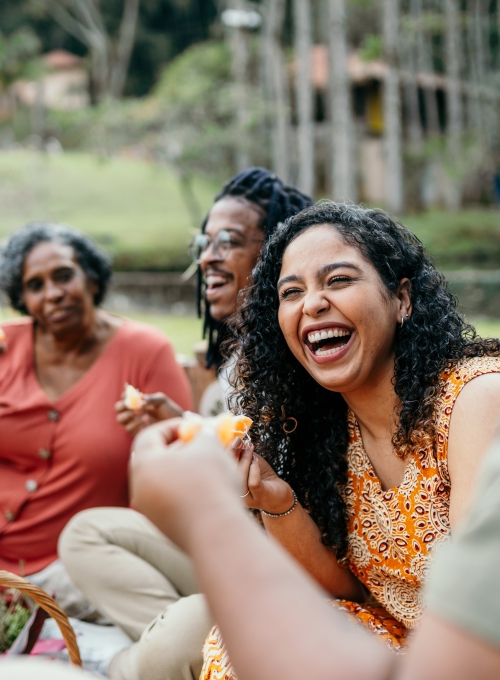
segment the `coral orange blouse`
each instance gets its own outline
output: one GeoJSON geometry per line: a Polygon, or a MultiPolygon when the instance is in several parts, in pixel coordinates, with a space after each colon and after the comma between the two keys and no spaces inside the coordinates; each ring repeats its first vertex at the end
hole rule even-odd
{"type": "Polygon", "coordinates": [[[33,323],[29,318],[1,324],[6,336],[7,352],[0,357],[0,568],[19,573],[19,561],[24,560],[23,571],[28,575],[42,569],[57,558],[57,541],[61,531],[72,516],[83,509],[96,506],[128,506],[127,468],[132,438],[116,420],[114,404],[119,398],[127,381],[145,393],[163,391],[185,409],[192,408],[190,388],[184,372],[176,361],[172,346],[163,334],[149,326],[125,320],[101,355],[78,382],[54,402],[50,401],[39,385],[34,368],[33,323]]]}

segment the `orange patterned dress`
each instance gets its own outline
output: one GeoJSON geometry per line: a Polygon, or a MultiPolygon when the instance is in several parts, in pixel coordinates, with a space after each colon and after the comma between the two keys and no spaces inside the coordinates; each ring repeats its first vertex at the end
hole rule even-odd
{"type": "MultiPolygon", "coordinates": [[[[450,484],[447,462],[449,424],[454,404],[462,388],[472,379],[484,374],[500,372],[500,358],[480,357],[463,360],[449,366],[440,379],[441,386],[435,407],[436,435],[432,442],[415,450],[410,458],[401,486],[384,490],[364,449],[360,431],[353,412],[348,413],[349,444],[348,449],[348,480],[343,492],[347,508],[348,526],[348,566],[370,593],[370,600],[362,605],[342,600],[331,602],[335,607],[346,612],[363,626],[370,630],[396,652],[402,651],[409,631],[418,626],[424,611],[421,593],[434,548],[450,535],[449,514],[450,484]]],[[[204,663],[199,680],[237,680],[217,627],[213,628],[204,645],[204,663]]]]}

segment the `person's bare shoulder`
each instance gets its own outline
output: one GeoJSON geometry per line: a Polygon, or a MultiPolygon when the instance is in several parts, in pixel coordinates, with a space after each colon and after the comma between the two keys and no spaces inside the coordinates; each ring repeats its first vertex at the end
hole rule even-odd
{"type": "Polygon", "coordinates": [[[500,373],[489,373],[474,378],[464,386],[456,400],[451,417],[448,444],[448,467],[452,486],[450,512],[450,518],[452,525],[461,519],[469,505],[480,464],[500,425],[500,373]]]}

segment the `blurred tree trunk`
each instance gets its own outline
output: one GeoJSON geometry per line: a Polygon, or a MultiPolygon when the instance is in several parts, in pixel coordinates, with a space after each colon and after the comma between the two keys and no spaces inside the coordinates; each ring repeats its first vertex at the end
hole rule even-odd
{"type": "Polygon", "coordinates": [[[108,97],[115,98],[122,97],[135,38],[140,0],[124,0],[123,12],[117,39],[113,40],[107,30],[100,10],[99,3],[95,0],[44,0],[44,7],[63,29],[75,37],[88,48],[91,59],[91,77],[94,96],[98,100],[108,97]]]}
{"type": "Polygon", "coordinates": [[[281,33],[286,6],[286,0],[266,0],[264,6],[264,23],[262,32],[264,67],[263,71],[266,94],[272,113],[272,149],[273,169],[284,182],[289,181],[290,167],[289,147],[290,131],[288,85],[284,57],[281,45],[281,33]]]}
{"type": "MultiPolygon", "coordinates": [[[[236,115],[239,132],[239,147],[236,151],[235,163],[238,172],[242,171],[250,166],[250,156],[248,152],[247,139],[247,130],[249,115],[249,104],[247,96],[249,56],[249,48],[247,31],[243,28],[229,28],[229,41],[232,57],[232,72],[236,87],[236,115]]],[[[245,6],[243,0],[233,0],[232,5],[234,9],[244,10],[245,6]]]]}
{"type": "Polygon", "coordinates": [[[294,0],[295,57],[295,86],[298,122],[298,187],[304,192],[312,196],[314,192],[315,163],[314,134],[314,94],[311,76],[311,61],[312,39],[311,14],[310,0],[294,0]]]}
{"type": "Polygon", "coordinates": [[[496,67],[497,71],[500,71],[500,0],[497,0],[496,7],[496,22],[497,34],[496,63],[496,67]]]}
{"type": "Polygon", "coordinates": [[[482,58],[478,53],[478,49],[481,50],[482,39],[476,30],[476,8],[477,0],[467,0],[467,36],[468,58],[468,72],[467,101],[468,123],[470,128],[478,132],[482,131],[483,125],[482,104],[481,106],[480,91],[482,58]]]}
{"type": "MultiPolygon", "coordinates": [[[[462,108],[462,98],[460,78],[461,72],[460,48],[461,40],[461,34],[459,22],[459,12],[460,8],[458,0],[444,0],[445,16],[446,73],[447,77],[446,85],[447,103],[447,142],[452,164],[456,168],[461,158],[462,148],[463,115],[462,108]]],[[[461,191],[459,181],[455,179],[447,196],[447,204],[449,209],[458,210],[461,203],[461,191]]]]}
{"type": "Polygon", "coordinates": [[[345,0],[327,0],[328,6],[329,73],[330,79],[330,114],[332,130],[332,197],[338,201],[357,201],[357,196],[355,174],[355,161],[353,145],[353,128],[350,84],[347,69],[347,49],[345,7],[345,0]]]}
{"type": "MultiPolygon", "coordinates": [[[[432,42],[426,35],[421,24],[417,33],[417,68],[418,72],[432,76],[434,75],[434,71],[432,55],[432,42]]],[[[427,85],[423,87],[425,107],[426,125],[428,134],[433,135],[439,134],[440,130],[437,103],[435,86],[427,85]]],[[[411,0],[411,14],[417,18],[422,16],[423,8],[423,0],[411,0]]]]}
{"type": "Polygon", "coordinates": [[[473,24],[474,45],[476,68],[477,77],[479,82],[483,82],[486,72],[487,59],[486,50],[486,44],[484,32],[484,26],[487,21],[485,14],[487,11],[483,0],[473,0],[472,6],[473,8],[473,14],[472,18],[473,24]]]}
{"type": "Polygon", "coordinates": [[[135,40],[139,6],[141,0],[125,0],[123,13],[110,76],[110,92],[113,97],[120,98],[123,94],[131,56],[135,40]]]}
{"type": "Polygon", "coordinates": [[[408,139],[411,150],[415,153],[421,152],[422,142],[422,129],[421,125],[417,75],[416,64],[416,39],[419,28],[418,23],[418,15],[415,15],[414,10],[415,1],[412,0],[410,8],[412,20],[408,31],[400,42],[402,55],[402,59],[406,73],[404,89],[406,107],[408,111],[408,139]]]}
{"type": "Polygon", "coordinates": [[[401,111],[400,88],[398,64],[398,43],[400,27],[400,0],[383,0],[383,32],[385,59],[387,64],[387,72],[384,87],[384,130],[386,154],[386,201],[387,207],[391,212],[402,213],[404,206],[401,119],[401,111]]]}

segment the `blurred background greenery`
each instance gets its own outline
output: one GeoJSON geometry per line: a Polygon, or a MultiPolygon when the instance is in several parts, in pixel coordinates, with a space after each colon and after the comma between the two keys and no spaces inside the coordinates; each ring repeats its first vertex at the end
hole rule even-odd
{"type": "MultiPolygon", "coordinates": [[[[389,0],[84,0],[2,0],[0,7],[0,238],[32,219],[66,223],[92,235],[114,257],[116,270],[142,272],[182,272],[189,266],[188,245],[223,181],[247,165],[265,165],[316,198],[347,200],[389,209],[421,238],[438,266],[446,270],[474,270],[455,289],[468,300],[464,310],[475,318],[500,316],[500,278],[489,274],[500,266],[500,0],[457,3],[455,14],[436,0],[407,0],[397,4],[396,15],[389,0]],[[391,11],[391,32],[383,33],[383,21],[391,11]],[[392,97],[383,96],[390,82],[392,97]]],[[[200,337],[200,323],[192,317],[192,307],[176,317],[171,310],[144,309],[137,312],[168,331],[178,348],[200,337]]],[[[497,326],[480,324],[480,332],[499,334],[497,326]]]]}
{"type": "MultiPolygon", "coordinates": [[[[89,152],[70,151],[52,156],[25,149],[0,155],[0,238],[31,219],[50,220],[71,225],[92,235],[103,247],[114,255],[116,268],[124,270],[159,270],[182,271],[189,265],[188,242],[198,227],[188,209],[179,187],[179,178],[171,167],[128,157],[101,158],[89,152]]],[[[402,216],[400,220],[420,237],[439,266],[445,269],[458,269],[464,266],[489,269],[498,267],[500,260],[500,227],[498,210],[471,206],[456,213],[437,209],[402,216]]],[[[203,216],[220,186],[218,180],[200,173],[193,176],[192,187],[197,209],[203,216]]]]}

